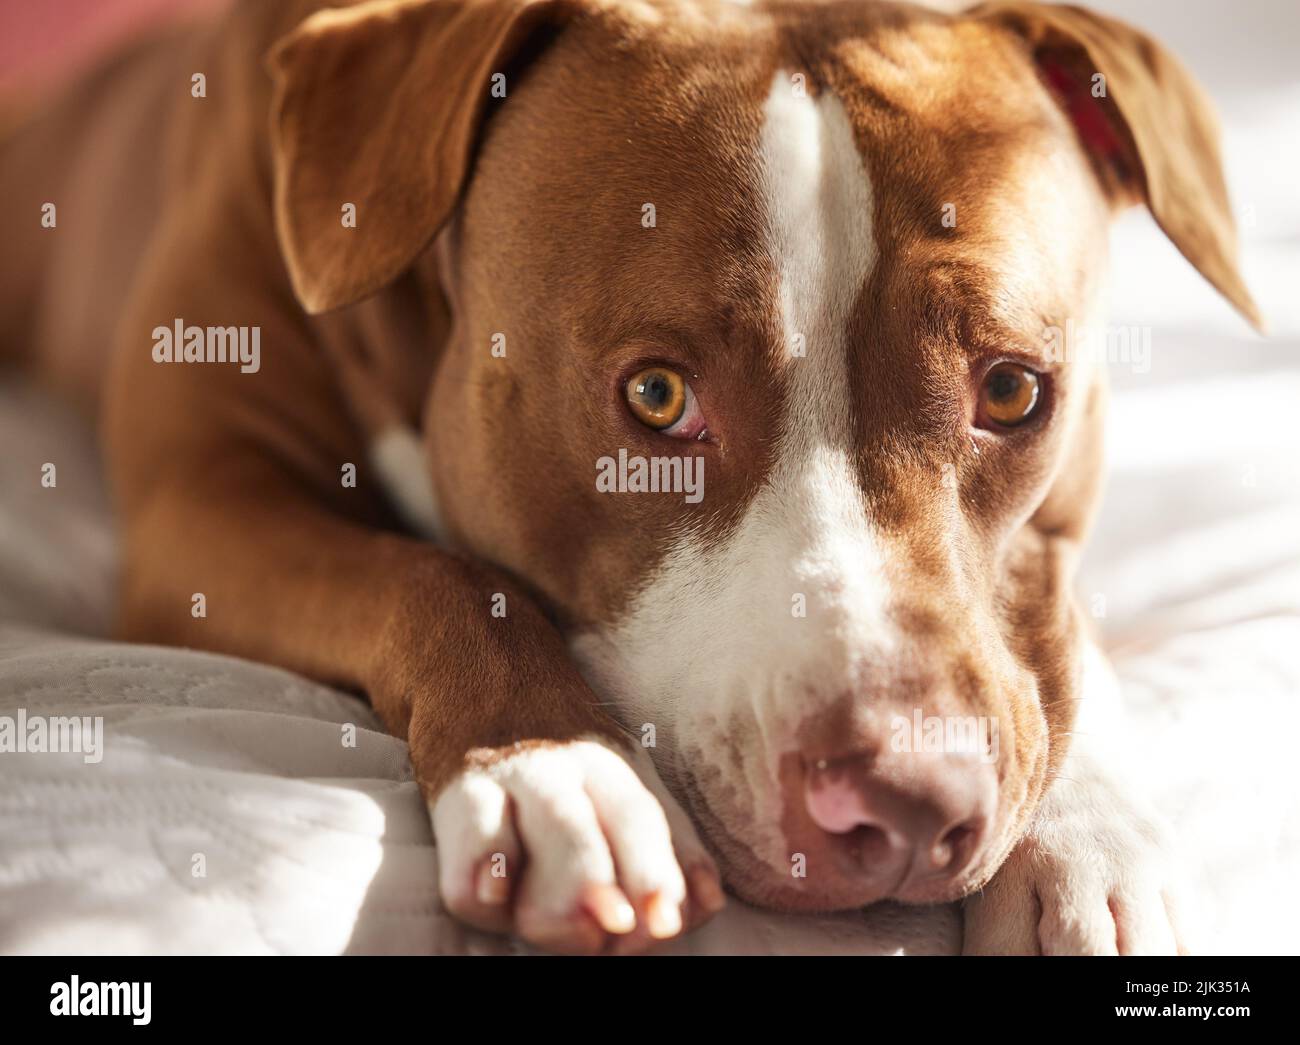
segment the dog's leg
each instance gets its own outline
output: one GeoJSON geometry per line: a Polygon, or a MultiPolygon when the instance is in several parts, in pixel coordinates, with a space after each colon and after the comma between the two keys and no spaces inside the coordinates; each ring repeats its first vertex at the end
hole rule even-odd
{"type": "Polygon", "coordinates": [[[1188,953],[1177,910],[1175,874],[1163,825],[1125,776],[1126,746],[1118,681],[1102,653],[1089,642],[1086,654],[1082,703],[1064,765],[1046,795],[1031,827],[986,888],[964,902],[965,954],[1163,954],[1188,953]]]}
{"type": "Polygon", "coordinates": [[[380,488],[304,319],[288,302],[259,289],[256,296],[168,257],[207,256],[211,241],[163,252],[145,281],[152,289],[127,313],[107,395],[106,437],[126,538],[121,626],[127,637],[214,649],[284,666],[366,694],[393,733],[408,740],[417,778],[432,812],[444,902],[462,920],[558,950],[591,951],[670,936],[722,902],[717,872],[693,830],[581,678],[557,629],[527,594],[498,570],[378,528],[384,512],[380,488]],[[195,325],[253,322],[261,326],[262,360],[256,374],[228,364],[153,362],[147,331],[175,316],[195,325]],[[350,462],[359,470],[355,488],[340,480],[350,462]]]}
{"type": "Polygon", "coordinates": [[[696,917],[713,913],[721,897],[716,871],[687,819],[634,756],[634,749],[605,715],[570,661],[560,635],[526,595],[498,572],[406,538],[376,532],[336,517],[313,501],[297,478],[245,445],[238,464],[196,460],[190,479],[158,489],[128,518],[125,626],[131,638],[205,646],[283,665],[366,693],[394,735],[407,738],[420,787],[432,810],[443,900],[455,915],[481,928],[517,932],[531,942],[555,950],[600,951],[639,921],[647,939],[678,933],[690,876],[696,917]],[[192,592],[204,594],[206,617],[191,617],[192,592]],[[493,616],[494,598],[507,615],[493,616]]]}

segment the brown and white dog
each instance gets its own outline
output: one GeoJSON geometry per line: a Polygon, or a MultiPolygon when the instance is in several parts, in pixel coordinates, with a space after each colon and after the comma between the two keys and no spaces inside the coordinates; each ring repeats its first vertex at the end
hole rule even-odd
{"type": "Polygon", "coordinates": [[[809,911],[965,897],[967,951],[1124,952],[1180,950],[1159,837],[1105,749],[1106,668],[1090,650],[1070,582],[1099,486],[1104,373],[1098,363],[1047,352],[1044,329],[1097,321],[1110,217],[1141,201],[1189,261],[1251,321],[1209,107],[1182,67],[1145,35],[1076,8],[996,2],[956,16],[876,0],[399,0],[333,5],[242,2],[224,17],[136,49],[4,142],[0,194],[7,213],[0,314],[3,342],[86,404],[98,403],[126,543],[120,627],[127,638],[207,647],[286,666],[365,694],[409,750],[432,815],[444,901],[461,920],[559,950],[635,949],[684,930],[722,905],[720,882],[756,904],[809,911]],[[898,743],[898,721],[995,722],[997,749],[920,750],[898,743]],[[702,497],[610,491],[601,469],[622,456],[665,465],[655,476],[708,478],[702,497]],[[261,336],[256,365],[211,361],[232,326],[261,336]]]}

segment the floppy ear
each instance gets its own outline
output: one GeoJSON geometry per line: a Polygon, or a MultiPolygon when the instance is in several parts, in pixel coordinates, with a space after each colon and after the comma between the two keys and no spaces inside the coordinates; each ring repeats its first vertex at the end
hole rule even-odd
{"type": "Polygon", "coordinates": [[[1238,270],[1236,231],[1221,167],[1217,121],[1208,99],[1178,60],[1145,35],[1120,22],[1075,7],[1027,2],[994,2],[973,9],[972,15],[1003,23],[1025,39],[1044,78],[1071,119],[1105,189],[1117,204],[1145,201],[1158,225],[1192,265],[1259,331],[1263,320],[1238,270]]]}
{"type": "Polygon", "coordinates": [[[323,10],[310,17],[274,47],[268,59],[275,86],[271,133],[274,169],[274,207],[277,232],[295,292],[304,308],[313,314],[351,304],[377,291],[409,267],[450,215],[464,185],[485,107],[502,89],[501,75],[535,28],[562,18],[569,8],[566,0],[373,0],[355,7],[323,10]],[[344,225],[346,203],[355,206],[355,227],[344,225]]]}

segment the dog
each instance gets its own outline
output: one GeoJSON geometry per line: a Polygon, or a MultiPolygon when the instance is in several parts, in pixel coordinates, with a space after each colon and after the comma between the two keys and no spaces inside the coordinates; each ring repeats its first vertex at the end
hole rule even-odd
{"type": "Polygon", "coordinates": [[[637,951],[687,931],[736,897],[789,912],[963,900],[968,953],[1173,953],[1187,949],[1158,825],[1123,779],[1113,686],[1071,587],[1100,487],[1105,373],[1097,360],[1047,350],[1043,331],[1100,319],[1109,223],[1120,210],[1143,203],[1174,245],[1252,324],[1261,320],[1241,277],[1211,108],[1181,64],[1143,33],[1085,10],[1012,0],[953,14],[874,0],[384,0],[332,3],[252,3],[138,46],[6,137],[0,183],[11,235],[0,284],[0,332],[7,350],[98,417],[124,539],[119,630],[126,639],[198,646],[280,665],[365,695],[409,752],[432,821],[444,905],[463,922],[561,952],[637,951]]]}

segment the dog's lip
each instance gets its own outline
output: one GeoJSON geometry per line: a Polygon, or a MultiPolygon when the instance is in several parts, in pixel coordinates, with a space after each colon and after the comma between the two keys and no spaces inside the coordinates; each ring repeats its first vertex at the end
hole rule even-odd
{"type": "Polygon", "coordinates": [[[687,814],[698,827],[706,845],[724,868],[731,864],[732,851],[743,851],[749,859],[750,863],[756,866],[761,864],[741,841],[732,834],[712,808],[689,770],[675,765],[672,783],[669,785],[686,808],[687,814]]]}
{"type": "Polygon", "coordinates": [[[689,769],[683,766],[674,766],[673,790],[698,829],[704,843],[718,863],[726,887],[746,902],[765,908],[780,910],[824,911],[849,908],[860,905],[852,901],[829,905],[785,880],[779,871],[760,859],[747,844],[733,833],[715,810],[689,769]]]}
{"type": "Polygon", "coordinates": [[[681,770],[676,778],[678,797],[699,829],[703,840],[719,864],[725,885],[743,900],[761,907],[794,911],[821,912],[850,909],[891,898],[877,887],[864,891],[862,881],[841,870],[836,870],[832,891],[817,891],[792,879],[787,880],[779,871],[757,857],[749,846],[730,830],[687,770],[681,770]]]}

